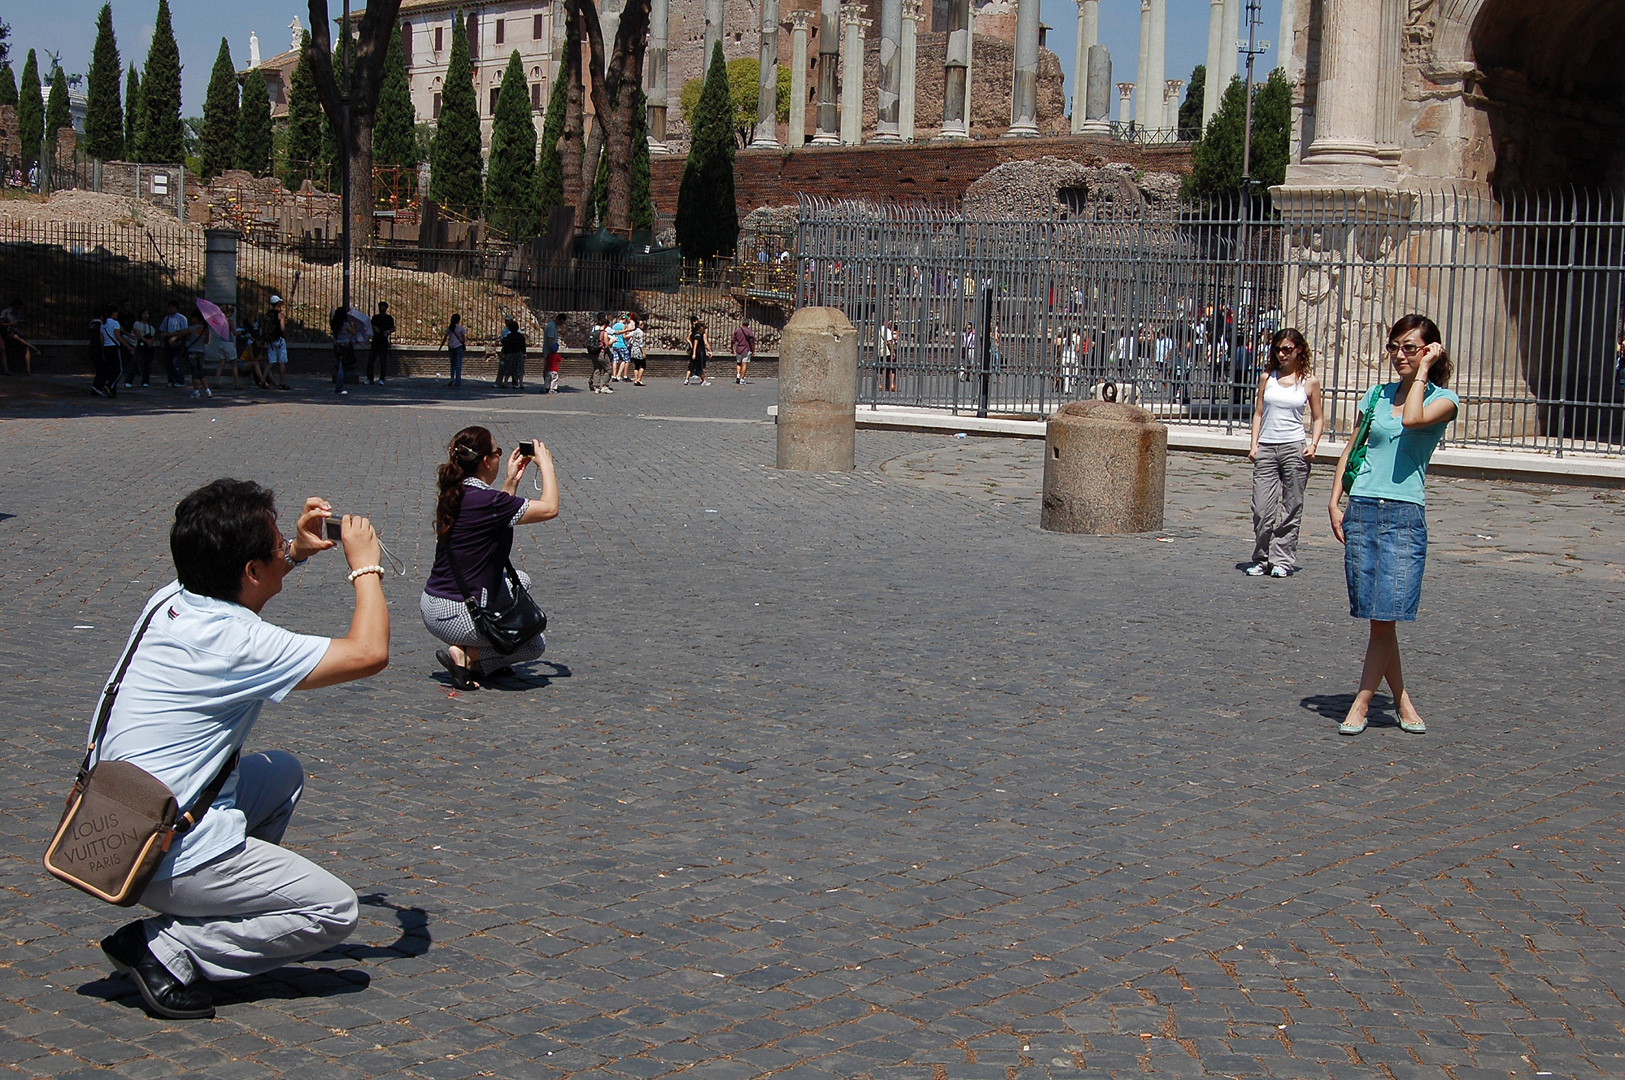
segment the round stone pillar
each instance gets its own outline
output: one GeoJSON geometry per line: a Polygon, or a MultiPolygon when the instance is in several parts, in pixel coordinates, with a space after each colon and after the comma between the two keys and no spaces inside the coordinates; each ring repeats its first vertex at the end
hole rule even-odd
{"type": "Polygon", "coordinates": [[[878,55],[876,131],[871,141],[879,143],[894,143],[903,141],[900,131],[900,111],[902,84],[901,60],[902,16],[902,0],[881,0],[880,34],[878,55]]]}
{"type": "Polygon", "coordinates": [[[785,327],[780,344],[777,429],[777,468],[808,471],[852,471],[855,467],[855,416],[859,335],[839,308],[809,307],[797,310],[785,327]]]}
{"type": "Polygon", "coordinates": [[[821,0],[818,35],[818,101],[814,145],[836,145],[839,141],[839,116],[836,92],[840,45],[840,0],[821,0]]]}
{"type": "Polygon", "coordinates": [[[205,264],[204,297],[218,305],[237,304],[237,268],[239,233],[232,229],[205,229],[205,264]]]}
{"type": "Polygon", "coordinates": [[[1051,416],[1047,424],[1041,526],[1050,531],[1103,535],[1155,531],[1163,525],[1168,430],[1149,411],[1135,406],[1105,401],[1083,401],[1067,404],[1051,416]]]}
{"type": "Polygon", "coordinates": [[[1088,87],[1091,81],[1090,68],[1090,51],[1099,41],[1099,0],[1077,0],[1077,19],[1071,131],[1075,134],[1081,133],[1088,118],[1088,87]]]}
{"type": "Polygon", "coordinates": [[[651,0],[649,37],[645,59],[645,91],[648,103],[648,141],[650,154],[670,154],[671,150],[666,144],[666,127],[669,92],[668,65],[669,0],[651,0]]]}
{"type": "Polygon", "coordinates": [[[797,8],[790,13],[792,36],[791,62],[792,68],[790,113],[786,144],[792,149],[802,146],[806,140],[806,108],[809,30],[812,16],[810,12],[797,8]]]}
{"type": "Polygon", "coordinates": [[[1011,123],[1007,135],[1032,137],[1040,134],[1037,125],[1037,84],[1039,53],[1039,0],[1017,0],[1011,123]]]}
{"type": "Polygon", "coordinates": [[[779,0],[762,0],[760,16],[759,67],[757,117],[751,149],[778,149],[780,145],[777,136],[777,89],[779,0]]]}
{"type": "Polygon", "coordinates": [[[1322,26],[1322,58],[1316,97],[1315,138],[1302,164],[1341,182],[1386,180],[1386,170],[1378,153],[1377,140],[1380,57],[1383,0],[1326,0],[1327,11],[1322,26]]]}
{"type": "Polygon", "coordinates": [[[918,49],[917,44],[918,26],[922,13],[922,0],[903,0],[899,67],[900,71],[899,114],[898,126],[900,138],[905,142],[914,142],[916,135],[916,113],[918,49]]]}
{"type": "Polygon", "coordinates": [[[841,6],[843,38],[840,107],[840,142],[844,145],[859,145],[862,137],[864,78],[865,34],[872,22],[862,14],[868,9],[862,0],[849,0],[841,6]]]}

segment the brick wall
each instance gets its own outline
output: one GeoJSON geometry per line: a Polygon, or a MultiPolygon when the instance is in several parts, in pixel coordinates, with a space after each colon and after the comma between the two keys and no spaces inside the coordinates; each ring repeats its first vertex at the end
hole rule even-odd
{"type": "MultiPolygon", "coordinates": [[[[969,185],[990,170],[1005,163],[1054,156],[1093,165],[1115,162],[1127,163],[1148,171],[1188,173],[1190,166],[1189,147],[1144,147],[1107,140],[1065,136],[1043,138],[978,140],[968,143],[912,146],[804,147],[793,152],[742,150],[737,156],[735,174],[736,201],[741,219],[755,207],[795,205],[798,192],[828,196],[851,195],[883,200],[958,200],[969,185]]],[[[684,162],[683,157],[656,157],[652,163],[652,192],[658,214],[669,220],[675,213],[684,162]]]]}

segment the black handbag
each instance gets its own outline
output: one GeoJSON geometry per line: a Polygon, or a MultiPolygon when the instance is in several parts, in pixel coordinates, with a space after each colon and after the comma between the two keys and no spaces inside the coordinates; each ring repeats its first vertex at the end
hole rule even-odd
{"type": "Polygon", "coordinates": [[[168,603],[168,596],[153,606],[131,643],[118,670],[106,688],[84,760],[58,826],[45,852],[44,866],[54,877],[117,907],[136,905],[176,837],[196,827],[214,802],[240,759],[235,751],[194,803],[182,813],[172,792],[163,782],[132,763],[115,760],[94,761],[105,733],[116,695],[140,642],[157,612],[168,603]]]}
{"type": "Polygon", "coordinates": [[[480,605],[463,577],[448,542],[446,549],[447,560],[476,629],[499,654],[510,655],[546,630],[548,618],[524,587],[510,561],[505,560],[503,569],[509,588],[508,597],[505,603],[499,598],[493,598],[496,602],[489,605],[480,605]]]}

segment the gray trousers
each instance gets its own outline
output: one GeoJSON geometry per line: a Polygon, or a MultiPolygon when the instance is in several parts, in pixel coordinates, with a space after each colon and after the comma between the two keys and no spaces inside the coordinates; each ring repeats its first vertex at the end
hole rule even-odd
{"type": "MultiPolygon", "coordinates": [[[[420,609],[426,628],[438,639],[450,645],[481,650],[481,657],[471,668],[477,678],[509,666],[534,660],[542,655],[546,648],[545,637],[540,634],[511,654],[504,655],[492,648],[488,640],[479,633],[465,604],[423,592],[420,597],[420,609]]],[[[526,571],[517,571],[521,584],[528,591],[533,581],[526,571]]],[[[481,590],[480,604],[488,604],[490,599],[486,590],[481,590]]],[[[508,590],[504,584],[505,597],[508,590]]]]}
{"type": "Polygon", "coordinates": [[[148,885],[140,903],[162,914],[143,921],[150,950],[177,979],[236,979],[260,974],[316,954],[344,940],[359,922],[356,893],[342,881],[301,856],[278,846],[302,792],[303,772],[297,759],[282,751],[244,755],[238,766],[237,805],[247,818],[246,844],[194,870],[148,885]]]}
{"type": "Polygon", "coordinates": [[[1306,446],[1304,442],[1261,444],[1253,468],[1252,510],[1255,538],[1255,545],[1252,557],[1253,562],[1295,569],[1305,490],[1310,472],[1310,464],[1304,453],[1306,446]]]}

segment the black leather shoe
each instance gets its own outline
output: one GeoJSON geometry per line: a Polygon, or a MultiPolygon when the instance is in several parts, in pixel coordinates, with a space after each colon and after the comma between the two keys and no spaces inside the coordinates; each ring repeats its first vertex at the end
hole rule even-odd
{"type": "Polygon", "coordinates": [[[209,989],[202,981],[187,985],[174,977],[150,951],[142,923],[138,920],[125,926],[101,941],[101,949],[116,969],[128,975],[137,987],[149,1011],[155,1016],[171,1019],[211,1018],[216,1016],[209,989]]]}

